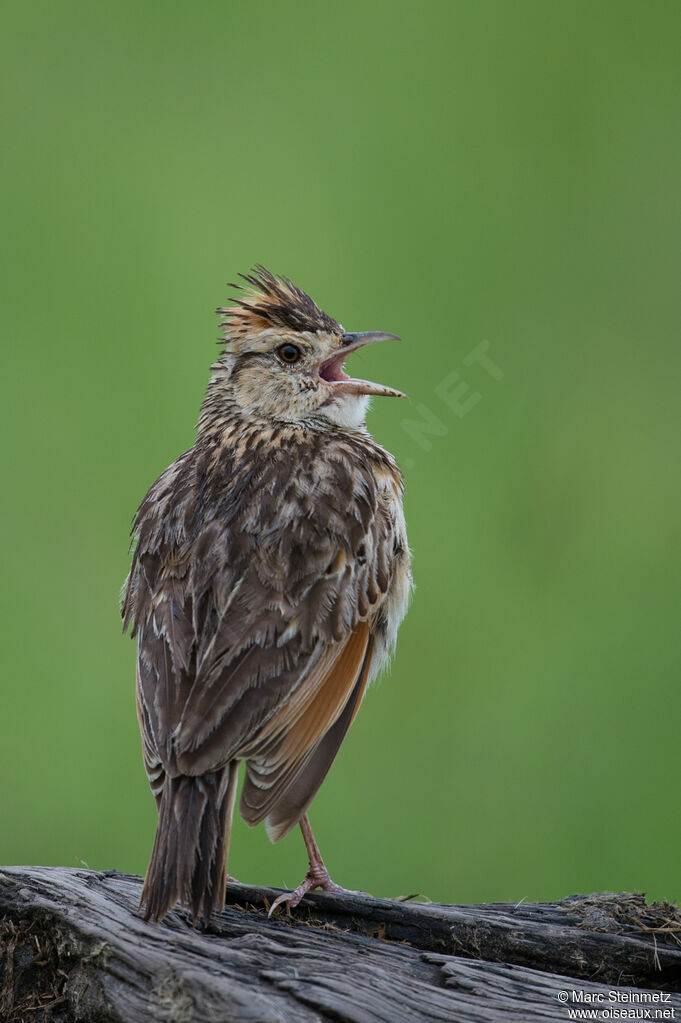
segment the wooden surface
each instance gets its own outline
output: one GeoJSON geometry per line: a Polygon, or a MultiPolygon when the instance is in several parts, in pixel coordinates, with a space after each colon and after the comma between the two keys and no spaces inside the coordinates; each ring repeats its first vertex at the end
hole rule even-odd
{"type": "Polygon", "coordinates": [[[4,1023],[53,1023],[121,1021],[128,1023],[196,1023],[224,1021],[394,1023],[424,1021],[568,1021],[570,1009],[633,1009],[669,1013],[650,1018],[681,1019],[681,913],[667,904],[647,906],[642,895],[575,896],[553,904],[458,906],[396,902],[362,896],[312,895],[289,916],[283,910],[269,921],[263,907],[279,893],[275,890],[229,885],[226,910],[203,931],[193,929],[182,911],[173,911],[162,924],[146,924],[137,913],[141,879],[115,872],[15,867],[0,870],[0,1020],[4,1023]]]}

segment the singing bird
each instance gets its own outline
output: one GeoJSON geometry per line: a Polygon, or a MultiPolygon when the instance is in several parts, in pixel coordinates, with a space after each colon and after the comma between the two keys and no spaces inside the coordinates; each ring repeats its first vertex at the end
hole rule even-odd
{"type": "Polygon", "coordinates": [[[393,457],[373,440],[364,423],[371,395],[405,397],[398,390],[346,375],[343,364],[350,354],[371,343],[399,338],[383,332],[349,333],[291,281],[258,266],[242,279],[232,306],[221,310],[225,346],[212,368],[193,446],[165,470],[143,499],[133,523],[133,560],[121,603],[124,623],[137,638],[137,705],[145,767],[158,810],[158,827],[140,901],[147,919],[159,920],[179,901],[199,922],[224,905],[229,843],[240,761],[246,763],[239,812],[250,827],[264,820],[269,838],[276,843],[300,822],[310,865],[301,886],[277,899],[295,906],[309,890],[343,891],[328,876],[306,814],[337,753],[369,684],[390,657],[411,591],[411,568],[402,504],[403,480],[393,457]]]}

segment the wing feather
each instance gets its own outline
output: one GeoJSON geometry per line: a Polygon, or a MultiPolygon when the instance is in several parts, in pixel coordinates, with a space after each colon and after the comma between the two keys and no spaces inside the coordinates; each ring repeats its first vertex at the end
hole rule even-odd
{"type": "Polygon", "coordinates": [[[355,713],[366,681],[373,635],[381,603],[390,587],[393,524],[367,455],[353,459],[347,444],[331,458],[319,459],[312,439],[308,450],[296,449],[294,465],[284,446],[238,461],[226,447],[217,453],[192,449],[161,476],[142,503],[135,524],[137,543],[122,611],[138,636],[138,689],[148,774],[156,785],[160,773],[197,775],[218,769],[235,758],[250,761],[242,811],[249,823],[268,817],[277,835],[320,784],[355,713]]]}
{"type": "MultiPolygon", "coordinates": [[[[301,762],[296,774],[290,780],[266,819],[267,832],[273,842],[279,841],[295,826],[314,798],[338,752],[344,738],[359,708],[369,678],[373,643],[373,636],[367,647],[364,663],[352,693],[341,715],[310,753],[301,762]]],[[[251,774],[251,766],[249,762],[243,792],[247,792],[251,774]]]]}

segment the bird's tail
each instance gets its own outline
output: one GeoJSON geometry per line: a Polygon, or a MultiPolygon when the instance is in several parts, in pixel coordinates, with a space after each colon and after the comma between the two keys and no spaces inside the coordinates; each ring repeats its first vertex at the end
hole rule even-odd
{"type": "Polygon", "coordinates": [[[160,803],[158,826],[140,901],[146,919],[160,920],[179,901],[191,911],[194,921],[207,920],[213,911],[222,909],[224,902],[227,857],[237,779],[237,763],[233,762],[218,771],[195,777],[186,776],[166,777],[160,803]]]}

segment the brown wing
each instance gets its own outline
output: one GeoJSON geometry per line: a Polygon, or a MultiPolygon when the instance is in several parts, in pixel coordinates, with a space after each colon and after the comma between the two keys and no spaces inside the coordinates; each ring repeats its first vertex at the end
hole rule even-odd
{"type": "Polygon", "coordinates": [[[158,807],[162,795],[165,773],[162,763],[158,755],[148,713],[146,709],[140,682],[139,667],[136,672],[136,707],[142,742],[143,760],[150,786],[158,807]]]}
{"type": "Polygon", "coordinates": [[[249,824],[269,816],[273,834],[282,835],[308,805],[334,757],[364,689],[370,660],[372,626],[390,581],[391,523],[379,500],[376,483],[368,464],[353,465],[343,450],[333,459],[315,460],[315,451],[298,451],[295,466],[288,457],[251,460],[245,476],[223,461],[210,470],[198,460],[172,466],[144,501],[137,520],[138,543],[123,611],[138,632],[140,712],[151,769],[193,775],[215,770],[232,759],[249,760],[241,807],[249,824]]]}
{"type": "Polygon", "coordinates": [[[361,622],[345,641],[329,646],[317,672],[309,674],[290,700],[286,700],[241,753],[248,762],[240,804],[241,816],[251,826],[268,817],[268,830],[273,840],[280,838],[295,824],[312,800],[332,763],[351,721],[351,716],[363,693],[370,661],[371,637],[369,622],[361,622]],[[342,720],[343,724],[334,730],[336,741],[325,742],[327,734],[342,720]],[[351,702],[350,717],[344,713],[351,702]]]}

